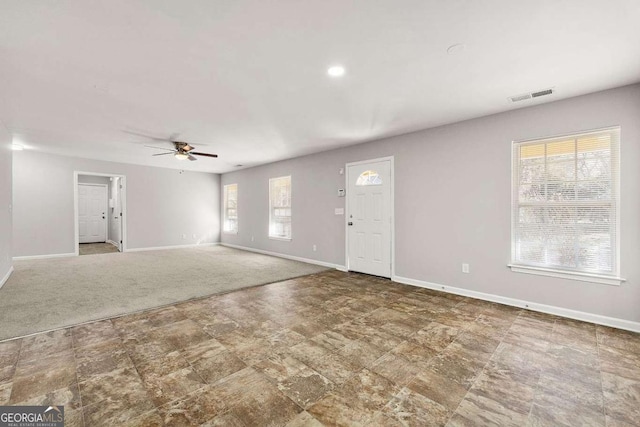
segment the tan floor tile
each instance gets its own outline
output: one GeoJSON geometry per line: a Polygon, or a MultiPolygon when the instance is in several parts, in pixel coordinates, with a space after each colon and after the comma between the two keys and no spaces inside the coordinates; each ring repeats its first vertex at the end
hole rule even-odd
{"type": "Polygon", "coordinates": [[[450,344],[454,341],[460,332],[458,328],[446,325],[436,322],[431,322],[430,324],[420,330],[410,338],[421,346],[429,348],[436,352],[440,352],[446,348],[450,344]]]}
{"type": "Polygon", "coordinates": [[[153,338],[159,340],[163,340],[169,344],[174,349],[181,349],[188,346],[196,344],[200,342],[210,340],[211,336],[207,334],[201,326],[192,320],[186,319],[172,323],[168,323],[153,330],[150,335],[153,338]]]}
{"type": "Polygon", "coordinates": [[[19,361],[15,376],[14,375],[10,404],[21,402],[44,395],[53,391],[71,386],[76,383],[76,372],[74,359],[72,350],[51,355],[40,359],[33,359],[24,362],[19,361]]]}
{"type": "Polygon", "coordinates": [[[72,339],[74,348],[78,348],[84,346],[100,344],[106,341],[117,340],[119,341],[119,336],[117,331],[110,320],[102,320],[104,321],[95,322],[71,328],[72,339]]]}
{"type": "Polygon", "coordinates": [[[294,418],[287,423],[285,427],[322,427],[325,426],[312,416],[312,415],[305,411],[303,411],[294,418]]]}
{"type": "Polygon", "coordinates": [[[605,426],[605,416],[603,412],[595,412],[591,408],[568,402],[545,395],[542,401],[537,399],[532,408],[527,423],[528,426],[547,426],[551,427],[562,426],[605,426]]]}
{"type": "Polygon", "coordinates": [[[10,398],[12,386],[12,382],[6,382],[8,383],[0,384],[0,406],[8,405],[10,398]]]}
{"type": "Polygon", "coordinates": [[[446,377],[430,370],[425,370],[419,372],[411,382],[407,386],[408,389],[438,404],[452,412],[456,409],[464,397],[467,393],[468,389],[446,377]]]}
{"type": "Polygon", "coordinates": [[[617,420],[632,424],[640,422],[640,381],[636,381],[631,379],[606,373],[602,374],[602,385],[604,394],[605,410],[607,415],[617,420]]]}
{"type": "Polygon", "coordinates": [[[407,388],[403,388],[383,409],[371,425],[388,426],[400,425],[405,426],[414,426],[418,427],[425,426],[444,426],[450,416],[450,412],[446,408],[419,394],[414,392],[407,388]]]}
{"type": "Polygon", "coordinates": [[[50,332],[39,334],[24,338],[22,342],[22,347],[20,353],[20,360],[29,360],[39,358],[46,355],[51,355],[67,351],[72,348],[72,341],[70,329],[63,329],[50,332]]]}
{"type": "Polygon", "coordinates": [[[329,351],[323,347],[311,341],[306,341],[291,348],[290,353],[294,357],[336,384],[342,384],[362,367],[350,360],[329,351]]]}
{"type": "Polygon", "coordinates": [[[420,368],[413,364],[407,359],[401,356],[391,353],[386,353],[372,364],[369,368],[372,371],[388,379],[399,386],[405,386],[411,381],[420,370],[420,368]]]}
{"type": "Polygon", "coordinates": [[[114,370],[124,368],[132,368],[134,365],[125,348],[121,345],[119,340],[112,340],[97,344],[93,344],[75,349],[75,356],[78,380],[80,382],[84,381],[96,375],[107,373],[114,370]]]}
{"type": "Polygon", "coordinates": [[[130,369],[121,369],[94,377],[80,384],[80,391],[82,399],[85,424],[89,426],[101,426],[124,425],[128,421],[153,410],[154,406],[135,371],[130,369]]]}

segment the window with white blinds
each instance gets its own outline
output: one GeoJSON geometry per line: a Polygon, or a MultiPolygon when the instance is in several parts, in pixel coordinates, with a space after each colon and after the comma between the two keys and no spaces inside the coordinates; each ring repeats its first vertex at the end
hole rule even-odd
{"type": "Polygon", "coordinates": [[[292,235],[291,224],[291,176],[284,176],[286,177],[273,178],[269,180],[269,198],[270,202],[269,231],[269,237],[272,238],[290,240],[292,235]]]}
{"type": "Polygon", "coordinates": [[[223,231],[227,233],[238,233],[238,213],[237,208],[238,184],[230,184],[224,186],[223,197],[223,212],[224,216],[223,221],[223,231]]]}
{"type": "Polygon", "coordinates": [[[511,267],[530,267],[573,274],[584,277],[592,276],[617,277],[619,273],[618,258],[619,212],[619,128],[611,128],[557,138],[513,143],[512,258],[511,267]]]}

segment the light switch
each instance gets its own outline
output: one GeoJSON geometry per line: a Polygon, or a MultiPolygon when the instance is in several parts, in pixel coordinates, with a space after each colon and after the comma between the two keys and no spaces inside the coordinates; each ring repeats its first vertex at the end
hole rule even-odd
{"type": "Polygon", "coordinates": [[[345,189],[339,189],[338,192],[338,197],[345,197],[345,189]]]}
{"type": "Polygon", "coordinates": [[[335,215],[344,215],[344,208],[335,208],[334,213],[335,211],[335,215]]]}

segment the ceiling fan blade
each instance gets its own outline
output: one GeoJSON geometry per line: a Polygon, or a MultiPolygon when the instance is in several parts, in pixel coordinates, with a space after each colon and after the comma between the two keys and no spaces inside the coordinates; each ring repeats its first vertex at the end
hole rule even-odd
{"type": "Polygon", "coordinates": [[[190,154],[188,154],[188,159],[191,161],[195,161],[198,159],[190,154]]]}
{"type": "Polygon", "coordinates": [[[216,154],[212,154],[197,152],[193,152],[193,151],[189,153],[193,155],[205,156],[208,157],[216,158],[219,156],[216,154]]]}
{"type": "Polygon", "coordinates": [[[176,153],[173,151],[168,153],[162,153],[154,154],[151,156],[157,156],[168,155],[176,153]]]}
{"type": "Polygon", "coordinates": [[[143,147],[158,149],[169,151],[175,152],[174,151],[176,150],[172,149],[171,149],[160,147],[150,146],[146,145],[143,147]]]}

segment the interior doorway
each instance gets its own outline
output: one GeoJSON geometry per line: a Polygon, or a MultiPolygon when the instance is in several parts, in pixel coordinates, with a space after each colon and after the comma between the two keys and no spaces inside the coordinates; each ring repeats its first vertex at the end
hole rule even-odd
{"type": "Polygon", "coordinates": [[[382,158],[346,164],[347,169],[346,230],[346,265],[348,270],[389,278],[393,278],[394,270],[393,177],[393,157],[382,158]]]}
{"type": "Polygon", "coordinates": [[[75,235],[75,255],[83,255],[126,251],[126,179],[125,175],[75,171],[74,176],[75,235]]]}

